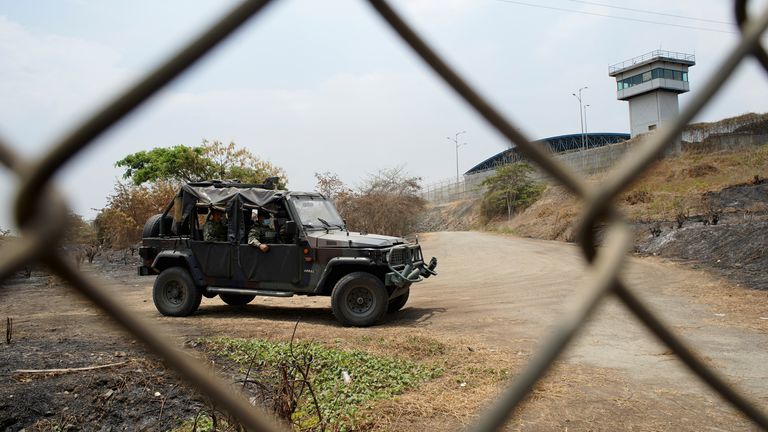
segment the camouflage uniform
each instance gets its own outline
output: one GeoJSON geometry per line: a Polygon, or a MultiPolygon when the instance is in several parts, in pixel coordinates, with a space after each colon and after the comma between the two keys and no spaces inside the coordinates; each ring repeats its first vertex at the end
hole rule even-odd
{"type": "Polygon", "coordinates": [[[204,241],[225,242],[227,239],[227,227],[225,223],[221,220],[217,222],[209,218],[205,223],[203,227],[203,237],[204,241]]]}
{"type": "Polygon", "coordinates": [[[248,238],[248,244],[254,246],[258,247],[263,243],[275,243],[278,241],[277,237],[277,233],[269,226],[264,225],[256,223],[249,231],[248,238]]]}

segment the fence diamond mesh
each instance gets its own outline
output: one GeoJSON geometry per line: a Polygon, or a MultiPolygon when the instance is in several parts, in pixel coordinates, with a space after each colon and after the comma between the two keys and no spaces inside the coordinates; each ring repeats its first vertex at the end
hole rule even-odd
{"type": "MultiPolygon", "coordinates": [[[[768,26],[768,7],[757,17],[748,16],[748,0],[734,0],[734,9],[741,33],[740,41],[688,105],[673,122],[661,128],[635,151],[626,156],[598,188],[588,187],[584,179],[532,142],[440,58],[384,0],[369,0],[370,4],[403,40],[451,87],[490,124],[549,175],[585,202],[578,230],[580,247],[589,264],[587,271],[589,283],[582,291],[576,307],[558,323],[543,341],[530,361],[493,404],[479,416],[471,430],[489,431],[501,428],[590,317],[600,303],[610,296],[615,296],[695,374],[722,397],[763,429],[768,429],[768,416],[693,354],[691,348],[663,322],[623,280],[620,271],[631,245],[630,231],[613,205],[613,199],[658,158],[731,76],[736,67],[748,56],[756,57],[768,74],[768,54],[759,41],[768,26]],[[593,233],[598,220],[610,224],[602,247],[597,250],[593,233]]],[[[283,428],[264,410],[252,406],[202,365],[176,350],[144,321],[121,305],[101,288],[99,281],[81,273],[51,246],[63,240],[67,208],[52,179],[54,175],[74,156],[183,72],[244,23],[264,9],[270,0],[248,0],[239,4],[163,64],[113,100],[107,102],[101,110],[52,144],[49,151],[38,160],[23,160],[6,142],[0,142],[0,161],[17,175],[20,184],[15,205],[15,215],[20,234],[16,239],[6,242],[0,250],[0,281],[6,280],[17,270],[28,264],[41,263],[68,282],[133,336],[145,344],[201,392],[208,396],[249,430],[277,431],[283,428]]]]}

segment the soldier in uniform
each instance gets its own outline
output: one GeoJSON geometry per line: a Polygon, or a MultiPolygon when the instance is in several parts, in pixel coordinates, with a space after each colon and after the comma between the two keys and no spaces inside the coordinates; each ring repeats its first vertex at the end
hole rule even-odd
{"type": "Polygon", "coordinates": [[[254,223],[248,234],[248,244],[252,246],[258,247],[260,251],[265,253],[269,251],[269,247],[266,243],[270,242],[274,243],[277,239],[277,234],[270,224],[270,219],[264,216],[266,212],[262,210],[257,213],[257,219],[254,223]]]}
{"type": "Polygon", "coordinates": [[[227,226],[225,221],[223,212],[220,210],[215,208],[211,208],[208,218],[203,227],[203,237],[204,241],[225,242],[227,238],[227,226]]]}

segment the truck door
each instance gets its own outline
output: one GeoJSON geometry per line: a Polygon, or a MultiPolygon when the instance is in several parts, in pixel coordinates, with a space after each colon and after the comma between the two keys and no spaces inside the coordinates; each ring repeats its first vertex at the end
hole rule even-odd
{"type": "MultiPolygon", "coordinates": [[[[242,277],[251,282],[268,282],[299,283],[301,276],[303,257],[301,250],[294,238],[286,238],[284,234],[278,241],[266,244],[270,247],[268,252],[262,252],[256,247],[247,244],[248,239],[247,233],[252,224],[252,218],[244,216],[245,235],[235,254],[235,266],[242,277]]],[[[273,227],[277,232],[281,232],[289,218],[284,202],[279,202],[273,210],[273,227]]]]}

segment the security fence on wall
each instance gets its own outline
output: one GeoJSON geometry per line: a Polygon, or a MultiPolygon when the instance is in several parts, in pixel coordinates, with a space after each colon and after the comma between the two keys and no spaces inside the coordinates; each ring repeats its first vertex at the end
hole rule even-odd
{"type": "MultiPolygon", "coordinates": [[[[612,200],[654,161],[722,87],[739,64],[750,55],[755,57],[768,72],[768,54],[759,42],[768,25],[768,7],[755,19],[747,15],[748,0],[734,0],[735,13],[742,37],[711,78],[692,98],[688,106],[672,123],[665,126],[621,161],[618,167],[597,187],[588,185],[576,171],[536,146],[449,66],[382,0],[369,0],[370,4],[403,40],[459,95],[530,160],[585,202],[578,230],[579,243],[588,263],[586,281],[572,311],[564,316],[545,338],[529,362],[510,384],[478,418],[472,429],[484,432],[500,429],[592,315],[598,305],[608,297],[615,296],[695,374],[722,397],[763,429],[768,429],[768,415],[696,356],[688,345],[665,324],[636,292],[624,282],[620,269],[631,246],[631,234],[617,209],[613,208],[612,200]],[[609,224],[600,250],[596,249],[593,234],[597,222],[609,224]]],[[[53,246],[63,240],[67,209],[53,179],[55,173],[102,134],[173,80],[249,19],[264,9],[269,0],[251,0],[242,2],[166,62],[106,105],[94,115],[51,144],[49,151],[37,160],[24,160],[6,143],[0,142],[0,161],[15,173],[20,183],[15,204],[15,214],[20,237],[7,242],[0,249],[0,281],[7,279],[17,270],[30,263],[45,264],[104,311],[116,322],[152,350],[200,391],[215,401],[248,429],[275,431],[283,428],[262,409],[251,405],[219,379],[212,377],[204,366],[177,350],[140,318],[128,310],[102,288],[99,280],[82,274],[53,246]]]]}
{"type": "MultiPolygon", "coordinates": [[[[644,136],[638,139],[634,139],[622,142],[584,150],[556,153],[549,152],[553,158],[582,176],[587,176],[607,171],[623,158],[626,153],[639,143],[644,136]]],[[[484,180],[495,173],[496,167],[484,170],[472,172],[463,176],[458,181],[454,178],[432,183],[423,186],[421,193],[422,198],[434,204],[440,204],[460,200],[476,198],[481,195],[484,189],[482,185],[484,180]]],[[[537,170],[534,176],[534,180],[545,181],[554,180],[545,170],[537,170]]]]}
{"type": "Polygon", "coordinates": [[[428,184],[423,186],[419,196],[430,203],[438,204],[467,199],[471,199],[476,197],[481,193],[482,185],[481,187],[482,179],[471,176],[464,176],[458,181],[455,179],[449,179],[428,184]]]}

